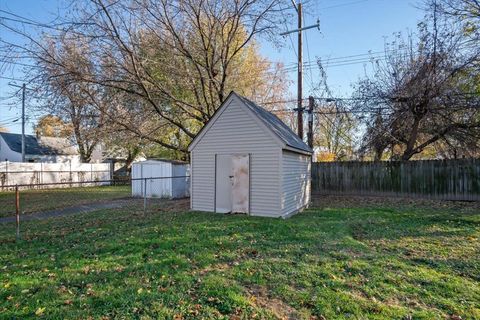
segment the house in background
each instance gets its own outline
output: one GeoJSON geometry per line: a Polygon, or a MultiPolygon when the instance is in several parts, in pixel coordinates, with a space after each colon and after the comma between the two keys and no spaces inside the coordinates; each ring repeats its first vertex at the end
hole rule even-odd
{"type": "Polygon", "coordinates": [[[191,154],[191,208],[195,210],[225,213],[238,212],[259,216],[278,217],[287,217],[307,207],[310,201],[311,165],[312,150],[285,124],[276,116],[242,96],[232,92],[188,147],[191,154]]]}
{"type": "MultiPolygon", "coordinates": [[[[68,139],[64,138],[48,137],[38,137],[34,135],[25,135],[25,162],[32,162],[55,163],[80,163],[80,157],[75,146],[70,143],[68,139]]],[[[21,162],[22,160],[22,136],[19,134],[0,132],[0,161],[21,162]]]]}

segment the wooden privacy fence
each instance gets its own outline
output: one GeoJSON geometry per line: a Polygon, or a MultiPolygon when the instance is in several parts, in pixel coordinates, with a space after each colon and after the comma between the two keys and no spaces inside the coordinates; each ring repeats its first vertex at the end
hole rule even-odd
{"type": "Polygon", "coordinates": [[[373,195],[393,196],[397,195],[436,199],[476,201],[480,201],[480,159],[462,159],[458,160],[440,160],[361,162],[357,161],[347,162],[320,162],[312,164],[312,192],[322,194],[373,195]]]}

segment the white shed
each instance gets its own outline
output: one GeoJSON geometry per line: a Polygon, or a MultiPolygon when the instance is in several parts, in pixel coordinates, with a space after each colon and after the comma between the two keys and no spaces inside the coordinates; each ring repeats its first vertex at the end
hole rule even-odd
{"type": "Polygon", "coordinates": [[[189,166],[186,162],[170,160],[148,160],[146,161],[136,162],[132,164],[132,196],[143,197],[146,189],[146,197],[172,198],[181,198],[189,196],[189,166]],[[145,183],[144,178],[147,178],[145,183]]]}
{"type": "Polygon", "coordinates": [[[189,149],[191,156],[191,210],[225,213],[232,212],[246,213],[254,216],[287,217],[300,211],[310,203],[311,165],[312,150],[285,124],[276,116],[242,96],[232,92],[191,143],[189,149]]]}

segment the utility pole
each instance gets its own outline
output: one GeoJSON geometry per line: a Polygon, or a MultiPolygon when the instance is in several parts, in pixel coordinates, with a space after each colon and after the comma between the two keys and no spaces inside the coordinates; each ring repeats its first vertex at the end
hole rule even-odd
{"type": "Polygon", "coordinates": [[[22,114],[21,118],[22,122],[22,127],[21,144],[22,162],[25,162],[25,99],[26,91],[27,89],[32,90],[32,89],[26,87],[25,83],[21,86],[11,83],[9,83],[10,86],[20,88],[22,91],[22,114]]]}
{"type": "Polygon", "coordinates": [[[22,162],[25,162],[25,95],[26,87],[25,83],[23,83],[22,88],[22,131],[21,144],[22,158],[22,162]]]}
{"type": "Polygon", "coordinates": [[[308,117],[308,132],[307,136],[308,142],[309,147],[313,149],[313,111],[315,102],[313,97],[311,96],[309,96],[309,100],[308,117]]]}
{"type": "Polygon", "coordinates": [[[297,108],[293,110],[297,112],[297,129],[298,135],[303,141],[303,115],[304,107],[302,106],[303,98],[303,52],[302,31],[313,28],[319,28],[320,24],[318,18],[316,24],[307,27],[303,27],[302,14],[302,4],[300,1],[298,4],[293,0],[291,1],[296,10],[298,19],[298,29],[289,31],[279,34],[283,36],[293,33],[297,32],[298,38],[298,54],[297,87],[297,108]]]}
{"type": "Polygon", "coordinates": [[[297,118],[297,127],[298,135],[303,141],[303,105],[302,107],[303,99],[303,51],[302,32],[301,27],[302,29],[302,4],[303,3],[299,2],[297,7],[298,19],[298,57],[297,80],[297,113],[298,111],[297,118]]]}

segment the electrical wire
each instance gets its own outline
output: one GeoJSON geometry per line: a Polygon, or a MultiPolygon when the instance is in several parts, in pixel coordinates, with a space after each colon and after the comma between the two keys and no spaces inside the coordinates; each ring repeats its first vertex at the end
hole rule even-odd
{"type": "Polygon", "coordinates": [[[27,80],[14,78],[13,77],[1,76],[0,74],[0,79],[10,80],[15,81],[24,82],[27,80]]]}
{"type": "MultiPolygon", "coordinates": [[[[311,89],[311,93],[315,91],[315,84],[313,78],[312,68],[310,68],[308,69],[309,73],[307,73],[307,77],[309,77],[311,89]]],[[[311,61],[310,54],[308,36],[308,32],[305,32],[305,39],[307,51],[307,56],[309,60],[310,61],[311,61]]],[[[304,10],[303,12],[302,10],[303,20],[305,20],[304,10]]]]}
{"type": "Polygon", "coordinates": [[[370,0],[356,0],[358,1],[354,1],[346,3],[334,5],[329,6],[321,8],[320,9],[322,10],[331,9],[339,7],[348,6],[357,4],[362,3],[369,1],[370,0]]]}
{"type": "MultiPolygon", "coordinates": [[[[54,30],[61,32],[64,32],[68,30],[60,28],[47,24],[36,21],[22,16],[5,10],[0,9],[0,13],[1,12],[12,16],[16,18],[12,18],[4,16],[0,16],[0,21],[1,19],[5,20],[29,25],[37,27],[49,29],[54,30]]],[[[77,31],[71,30],[71,28],[70,27],[68,31],[78,35],[87,36],[86,34],[77,31]]]]}

